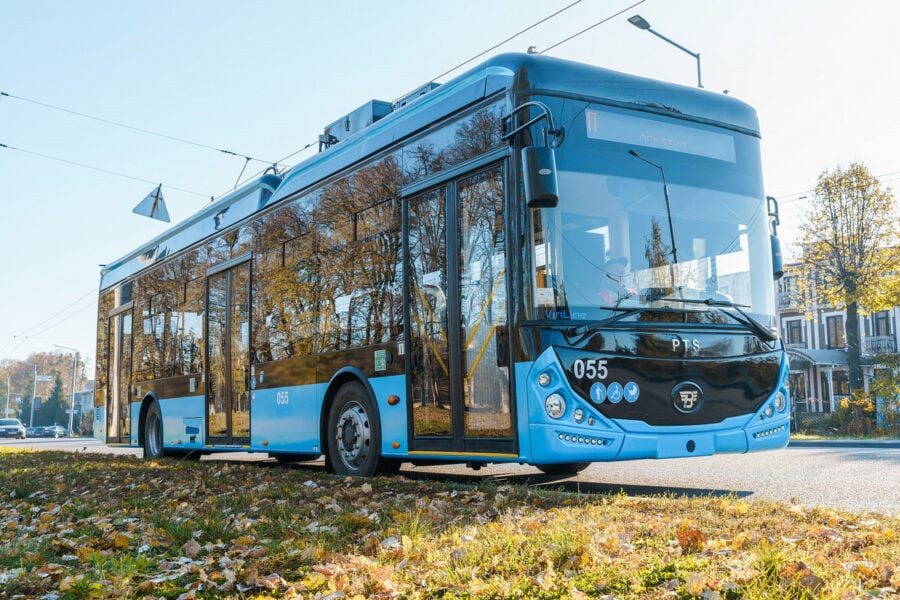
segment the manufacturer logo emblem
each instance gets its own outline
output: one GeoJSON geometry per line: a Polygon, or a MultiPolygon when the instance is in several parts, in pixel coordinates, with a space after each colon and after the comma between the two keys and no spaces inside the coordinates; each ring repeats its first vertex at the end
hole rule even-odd
{"type": "Polygon", "coordinates": [[[680,412],[684,414],[688,414],[696,412],[701,406],[703,398],[702,390],[699,385],[692,382],[682,382],[675,386],[671,393],[672,402],[674,407],[680,412]]]}

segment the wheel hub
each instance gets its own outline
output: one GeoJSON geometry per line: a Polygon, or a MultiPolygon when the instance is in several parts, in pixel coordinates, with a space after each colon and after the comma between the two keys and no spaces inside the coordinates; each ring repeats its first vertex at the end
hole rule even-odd
{"type": "Polygon", "coordinates": [[[365,462],[370,452],[371,432],[368,416],[362,406],[355,401],[346,406],[338,419],[335,432],[338,452],[345,465],[354,470],[360,468],[365,462]]]}

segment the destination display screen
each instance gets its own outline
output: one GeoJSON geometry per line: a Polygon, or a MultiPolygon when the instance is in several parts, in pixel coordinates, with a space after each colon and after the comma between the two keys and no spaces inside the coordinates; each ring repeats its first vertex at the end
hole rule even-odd
{"type": "Polygon", "coordinates": [[[736,159],[733,136],[700,129],[695,126],[688,126],[641,117],[590,109],[586,109],[585,118],[588,138],[702,156],[734,163],[736,159]]]}

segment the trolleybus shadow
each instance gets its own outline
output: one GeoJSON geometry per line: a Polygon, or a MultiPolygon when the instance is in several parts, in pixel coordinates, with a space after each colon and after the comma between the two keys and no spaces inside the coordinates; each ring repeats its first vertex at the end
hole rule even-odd
{"type": "Polygon", "coordinates": [[[601,482],[585,481],[573,476],[565,476],[537,474],[505,475],[480,475],[474,474],[469,476],[439,473],[416,472],[412,473],[401,471],[403,477],[433,481],[459,483],[473,483],[481,481],[491,481],[501,485],[516,485],[558,490],[578,494],[611,495],[622,493],[629,496],[650,496],[673,495],[677,497],[717,497],[734,496],[742,498],[752,495],[753,491],[683,487],[624,484],[612,482],[601,482]]]}
{"type": "MultiPolygon", "coordinates": [[[[587,481],[574,476],[547,475],[540,473],[512,474],[505,473],[493,474],[460,474],[425,471],[418,469],[412,470],[405,464],[399,475],[407,479],[460,484],[476,484],[482,482],[490,482],[500,485],[512,485],[551,489],[580,494],[605,495],[613,495],[622,493],[629,496],[658,496],[667,495],[690,498],[735,496],[741,498],[751,496],[753,491],[743,490],[645,485],[587,481]]],[[[325,468],[321,460],[311,462],[291,463],[260,463],[273,467],[278,466],[322,473],[325,468]]]]}

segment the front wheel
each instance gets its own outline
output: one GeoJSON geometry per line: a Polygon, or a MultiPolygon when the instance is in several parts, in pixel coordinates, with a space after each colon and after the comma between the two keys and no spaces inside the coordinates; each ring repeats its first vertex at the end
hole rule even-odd
{"type": "Polygon", "coordinates": [[[588,467],[592,463],[588,462],[574,462],[570,463],[546,464],[535,465],[539,470],[548,475],[569,475],[579,473],[588,467]]]}
{"type": "Polygon", "coordinates": [[[381,435],[378,415],[372,400],[363,386],[357,382],[345,383],[338,391],[329,411],[327,432],[326,468],[334,474],[364,477],[370,477],[381,473],[387,464],[380,456],[381,435]]]}
{"type": "Polygon", "coordinates": [[[163,425],[160,410],[157,402],[152,402],[148,408],[144,423],[143,450],[145,459],[150,459],[161,458],[166,455],[163,446],[163,425]]]}

